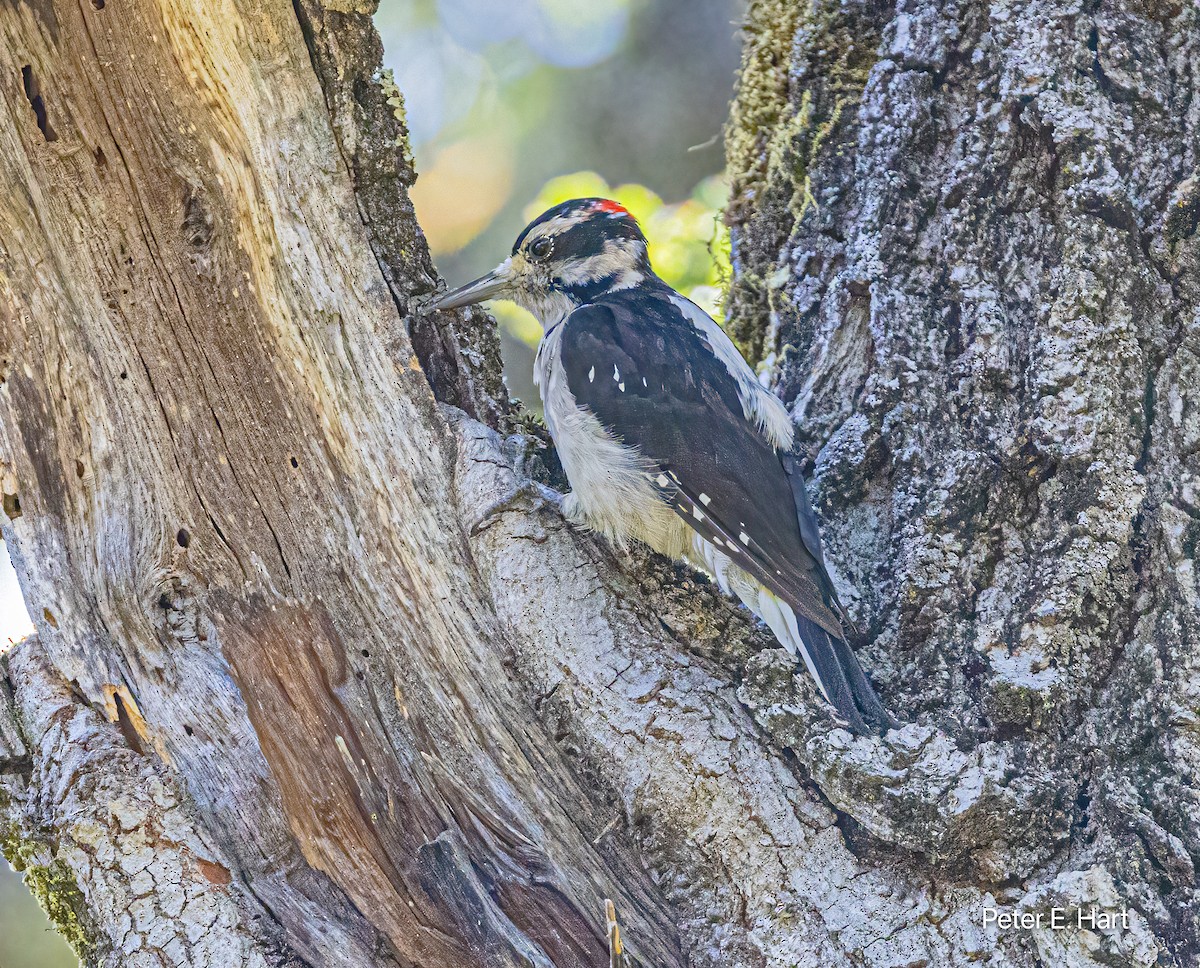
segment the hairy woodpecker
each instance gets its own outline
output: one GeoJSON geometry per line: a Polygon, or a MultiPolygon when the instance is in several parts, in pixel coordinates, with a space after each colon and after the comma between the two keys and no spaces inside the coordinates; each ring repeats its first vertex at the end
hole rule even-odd
{"type": "Polygon", "coordinates": [[[782,402],[761,385],[728,336],[705,312],[661,281],[650,268],[645,237],[631,213],[614,201],[589,197],[558,204],[530,223],[517,239],[510,257],[488,274],[441,297],[433,308],[450,309],[494,298],[509,299],[533,313],[545,328],[535,361],[535,380],[542,396],[545,418],[573,491],[562,502],[566,515],[620,543],[636,538],[669,557],[687,560],[716,578],[769,626],[782,645],[802,660],[838,716],[854,730],[885,729],[891,722],[845,639],[838,600],[824,564],[817,525],[792,448],[795,428],[782,402]]]}

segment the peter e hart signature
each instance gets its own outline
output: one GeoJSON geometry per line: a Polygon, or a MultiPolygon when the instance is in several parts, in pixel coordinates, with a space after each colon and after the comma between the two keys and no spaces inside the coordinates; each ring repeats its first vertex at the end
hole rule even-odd
{"type": "Polygon", "coordinates": [[[987,907],[983,908],[983,927],[994,925],[1001,930],[1034,929],[1064,930],[1069,928],[1084,929],[1095,931],[1126,930],[1130,929],[1130,914],[1128,910],[1107,910],[1093,904],[1089,907],[1055,907],[1041,911],[1008,911],[987,907]]]}

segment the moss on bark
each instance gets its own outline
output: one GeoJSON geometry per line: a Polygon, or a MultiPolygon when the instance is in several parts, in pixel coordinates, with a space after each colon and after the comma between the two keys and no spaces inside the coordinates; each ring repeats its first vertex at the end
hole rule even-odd
{"type": "MultiPolygon", "coordinates": [[[[44,859],[51,850],[50,846],[21,834],[11,825],[0,826],[0,851],[16,871],[22,873],[24,882],[56,928],[84,965],[92,965],[96,960],[90,932],[85,927],[87,905],[73,872],[65,865],[54,859],[48,861],[44,859]]],[[[0,815],[9,814],[9,808],[0,802],[0,815]]]]}
{"type": "Polygon", "coordinates": [[[795,224],[822,203],[814,191],[814,172],[826,156],[842,156],[852,144],[856,129],[855,115],[870,71],[878,56],[879,26],[870,5],[831,2],[795,3],[788,0],[761,0],[751,4],[744,29],[746,37],[737,91],[726,128],[726,152],[732,183],[727,219],[732,231],[734,273],[729,296],[730,329],[741,350],[754,364],[763,361],[777,328],[775,295],[784,276],[761,268],[776,262],[795,224]]]}

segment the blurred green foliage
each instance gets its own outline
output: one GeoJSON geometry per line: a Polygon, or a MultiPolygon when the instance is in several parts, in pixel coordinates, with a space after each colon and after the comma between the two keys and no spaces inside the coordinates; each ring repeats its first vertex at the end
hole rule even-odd
{"type": "Polygon", "coordinates": [[[699,182],[723,169],[721,135],[738,54],[734,25],[744,6],[742,0],[458,0],[382,0],[376,19],[385,43],[385,60],[403,94],[419,176],[412,193],[417,212],[442,271],[451,278],[465,276],[516,237],[524,206],[548,181],[564,172],[595,171],[611,185],[642,184],[671,203],[688,197],[699,182]]]}
{"type": "MultiPolygon", "coordinates": [[[[646,186],[632,183],[611,187],[602,176],[589,170],[551,178],[524,210],[523,215],[529,221],[556,204],[578,197],[605,197],[617,200],[635,216],[648,239],[652,267],[662,279],[722,322],[722,296],[729,274],[729,237],[719,213],[727,194],[727,185],[721,176],[712,176],[701,181],[688,199],[671,205],[646,186]]],[[[542,328],[530,314],[508,302],[495,302],[488,306],[493,315],[513,337],[533,348],[541,338],[542,328]]]]}

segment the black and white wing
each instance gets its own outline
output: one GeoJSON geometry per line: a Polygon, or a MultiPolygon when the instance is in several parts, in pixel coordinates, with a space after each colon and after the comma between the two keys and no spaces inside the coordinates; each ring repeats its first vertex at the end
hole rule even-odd
{"type": "Polygon", "coordinates": [[[683,520],[794,611],[817,682],[842,715],[854,722],[883,711],[844,639],[836,597],[822,561],[816,523],[790,455],[781,455],[743,408],[736,379],[699,331],[669,298],[644,291],[622,291],[576,310],[563,323],[560,357],[570,392],[612,433],[647,459],[663,494],[683,520]]]}

